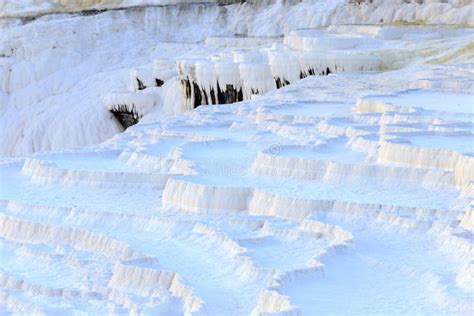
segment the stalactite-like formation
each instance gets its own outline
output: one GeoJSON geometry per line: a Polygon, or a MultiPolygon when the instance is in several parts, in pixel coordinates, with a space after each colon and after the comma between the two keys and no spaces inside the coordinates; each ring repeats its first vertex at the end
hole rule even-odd
{"type": "Polygon", "coordinates": [[[114,105],[110,111],[119,122],[122,126],[125,130],[126,129],[131,126],[137,124],[139,120],[141,117],[138,113],[134,104],[133,104],[131,108],[126,104],[116,104],[118,105],[114,105]]]}

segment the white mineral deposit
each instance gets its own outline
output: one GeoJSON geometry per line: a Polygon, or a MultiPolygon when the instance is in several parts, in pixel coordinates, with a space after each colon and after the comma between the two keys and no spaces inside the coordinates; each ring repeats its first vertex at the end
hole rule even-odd
{"type": "Polygon", "coordinates": [[[470,0],[0,0],[0,315],[472,315],[474,311],[474,127],[474,3],[470,0]]]}

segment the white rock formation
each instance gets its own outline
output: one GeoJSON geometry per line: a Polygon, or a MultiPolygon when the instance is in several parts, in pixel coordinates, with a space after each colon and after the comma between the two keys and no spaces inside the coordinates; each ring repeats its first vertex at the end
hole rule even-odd
{"type": "Polygon", "coordinates": [[[472,314],[473,279],[472,236],[474,228],[473,196],[474,158],[472,72],[472,2],[460,0],[437,1],[253,0],[180,1],[164,0],[122,1],[0,0],[0,314],[50,315],[81,314],[214,315],[472,314]]]}

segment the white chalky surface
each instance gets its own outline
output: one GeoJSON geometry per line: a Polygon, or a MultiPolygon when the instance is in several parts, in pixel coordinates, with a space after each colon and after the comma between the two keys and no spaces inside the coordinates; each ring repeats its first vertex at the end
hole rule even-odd
{"type": "Polygon", "coordinates": [[[308,1],[288,6],[268,0],[258,6],[234,4],[222,7],[211,1],[119,1],[78,1],[76,6],[58,0],[13,2],[0,0],[0,314],[61,314],[230,315],[293,314],[314,315],[472,315],[474,288],[472,238],[474,231],[472,203],[474,168],[474,115],[472,31],[472,4],[455,1],[387,5],[378,1],[379,11],[366,4],[355,6],[342,1],[308,1]],[[222,83],[242,88],[244,102],[202,105],[193,110],[193,100],[182,95],[181,80],[193,80],[206,94],[222,83]],[[108,110],[119,104],[134,105],[141,122],[124,130],[108,110]],[[440,24],[436,26],[374,26],[382,18],[385,23],[406,19],[440,24]],[[88,15],[63,12],[143,6],[88,15]],[[276,90],[276,78],[285,78],[290,84],[276,90]],[[300,73],[315,68],[315,74],[300,80],[300,73]],[[47,14],[32,21],[18,18],[36,14],[47,14]],[[163,78],[164,86],[153,87],[155,78],[163,78]],[[138,77],[148,88],[138,91],[138,77]],[[369,26],[346,26],[359,20],[369,26]],[[328,29],[296,30],[331,25],[328,29]]]}

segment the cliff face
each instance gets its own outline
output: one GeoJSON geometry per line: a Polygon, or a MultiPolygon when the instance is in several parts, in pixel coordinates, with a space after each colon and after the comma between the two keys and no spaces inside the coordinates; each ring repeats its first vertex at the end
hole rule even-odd
{"type": "Polygon", "coordinates": [[[86,11],[121,9],[151,6],[166,6],[203,4],[227,7],[224,13],[231,12],[231,18],[228,22],[240,33],[255,34],[265,32],[268,28],[281,33],[291,29],[324,26],[335,24],[388,24],[396,22],[411,22],[433,24],[451,24],[474,25],[473,13],[474,5],[470,0],[395,0],[391,1],[379,0],[216,0],[30,0],[16,1],[0,0],[0,17],[31,17],[53,13],[68,13],[86,11]]]}
{"type": "Polygon", "coordinates": [[[377,0],[360,1],[356,0],[310,1],[275,1],[268,0],[262,1],[246,2],[238,7],[234,6],[228,10],[232,12],[230,22],[231,27],[235,33],[251,35],[276,35],[287,34],[292,30],[300,28],[315,28],[323,26],[346,24],[412,24],[423,25],[430,24],[474,26],[474,4],[468,1],[460,0],[451,0],[447,1],[439,0],[422,1],[408,0],[395,0],[391,1],[377,0]]]}
{"type": "Polygon", "coordinates": [[[219,0],[133,0],[26,0],[18,1],[0,0],[0,17],[20,17],[42,15],[52,13],[79,12],[89,10],[102,10],[146,6],[159,6],[166,5],[189,4],[205,3],[212,4],[219,2],[219,0]]]}

